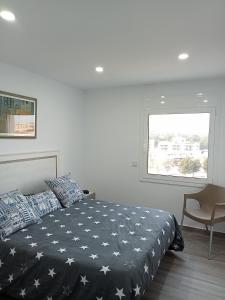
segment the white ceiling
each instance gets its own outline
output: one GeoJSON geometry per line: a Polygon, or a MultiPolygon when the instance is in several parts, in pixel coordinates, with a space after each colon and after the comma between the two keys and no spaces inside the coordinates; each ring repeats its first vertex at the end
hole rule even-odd
{"type": "Polygon", "coordinates": [[[24,0],[20,1],[10,0],[0,0],[0,10],[7,8],[15,13],[17,21],[13,24],[0,20],[0,60],[64,82],[69,84],[83,88],[137,84],[180,79],[217,76],[225,74],[225,0],[24,0]],[[177,60],[177,55],[185,50],[190,54],[190,59],[184,63],[177,60]],[[104,74],[96,74],[94,70],[96,65],[102,65],[105,69],[104,74]]]}

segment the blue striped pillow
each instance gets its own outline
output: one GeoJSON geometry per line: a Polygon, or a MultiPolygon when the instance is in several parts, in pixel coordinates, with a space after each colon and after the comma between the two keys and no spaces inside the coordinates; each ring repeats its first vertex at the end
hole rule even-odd
{"type": "Polygon", "coordinates": [[[50,179],[45,181],[46,183],[54,193],[56,196],[60,201],[63,207],[67,207],[71,206],[74,202],[81,200],[85,197],[84,196],[83,192],[77,183],[76,183],[67,175],[52,179],[50,179]]]}
{"type": "Polygon", "coordinates": [[[15,192],[1,195],[0,202],[0,239],[3,239],[13,233],[23,228],[35,223],[40,223],[41,221],[40,217],[35,213],[27,201],[26,197],[21,194],[17,191],[15,192]]]}
{"type": "Polygon", "coordinates": [[[51,191],[47,191],[33,195],[28,196],[26,197],[28,201],[28,202],[35,212],[41,217],[49,213],[58,209],[59,208],[61,208],[61,205],[59,201],[56,197],[54,193],[51,191]]]}

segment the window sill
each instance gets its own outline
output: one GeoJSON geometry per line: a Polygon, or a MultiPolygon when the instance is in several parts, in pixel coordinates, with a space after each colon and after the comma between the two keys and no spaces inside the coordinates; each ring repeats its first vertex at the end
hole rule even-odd
{"type": "Polygon", "coordinates": [[[209,179],[193,179],[185,180],[182,178],[173,179],[169,178],[167,179],[160,178],[146,177],[142,177],[141,179],[140,177],[140,182],[144,182],[160,184],[169,185],[183,186],[198,187],[202,187],[207,184],[209,183],[209,179]]]}

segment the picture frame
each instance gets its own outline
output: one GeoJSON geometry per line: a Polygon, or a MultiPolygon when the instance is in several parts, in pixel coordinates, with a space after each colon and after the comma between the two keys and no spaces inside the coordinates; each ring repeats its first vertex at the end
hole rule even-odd
{"type": "Polygon", "coordinates": [[[8,92],[0,91],[0,138],[24,138],[35,139],[37,136],[37,99],[35,98],[20,95],[8,92]]]}

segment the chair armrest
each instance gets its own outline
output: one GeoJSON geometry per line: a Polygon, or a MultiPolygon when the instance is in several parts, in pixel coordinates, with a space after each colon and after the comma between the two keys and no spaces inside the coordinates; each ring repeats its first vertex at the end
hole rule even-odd
{"type": "Polygon", "coordinates": [[[214,205],[221,208],[222,207],[223,208],[224,207],[225,209],[225,202],[223,203],[217,203],[214,205]]]}
{"type": "Polygon", "coordinates": [[[225,203],[216,203],[214,206],[213,211],[212,209],[211,219],[211,223],[215,222],[214,221],[215,213],[217,208],[225,208],[225,203]]]}

